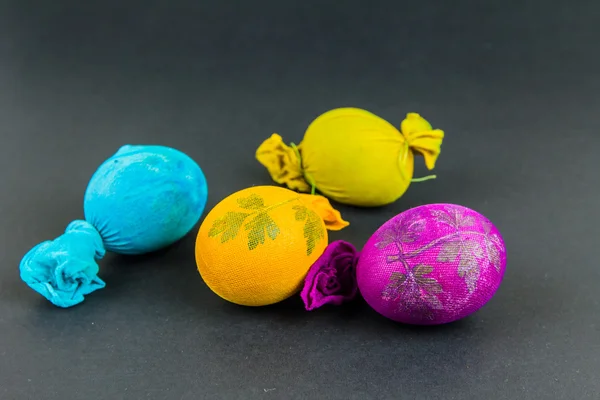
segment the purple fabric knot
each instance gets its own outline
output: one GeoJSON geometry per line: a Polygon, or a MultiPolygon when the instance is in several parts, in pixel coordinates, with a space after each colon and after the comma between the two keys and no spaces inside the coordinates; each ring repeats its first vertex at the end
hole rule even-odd
{"type": "Polygon", "coordinates": [[[300,295],[305,305],[306,310],[310,311],[318,308],[326,304],[331,304],[338,305],[351,300],[357,295],[356,267],[359,257],[359,253],[352,244],[341,240],[332,242],[323,253],[311,267],[305,279],[305,283],[300,295]]]}

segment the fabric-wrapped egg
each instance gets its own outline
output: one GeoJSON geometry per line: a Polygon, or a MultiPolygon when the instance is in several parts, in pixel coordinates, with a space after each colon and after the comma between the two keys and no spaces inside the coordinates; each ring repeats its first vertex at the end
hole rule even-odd
{"type": "MultiPolygon", "coordinates": [[[[494,295],[502,282],[506,265],[506,251],[503,239],[499,231],[486,217],[466,207],[450,204],[431,204],[417,207],[406,211],[387,221],[369,239],[359,254],[352,248],[344,247],[345,264],[352,263],[353,268],[337,269],[339,275],[334,278],[339,282],[347,282],[337,290],[351,293],[351,284],[356,284],[359,292],[368,304],[381,315],[398,322],[419,325],[432,325],[448,323],[467,317],[482,308],[494,295]],[[352,280],[347,275],[355,271],[356,279],[352,280]]],[[[303,297],[307,310],[323,294],[307,279],[303,293],[303,297]]],[[[315,263],[314,269],[331,268],[331,259],[315,263]]],[[[326,295],[319,304],[328,304],[326,295]]],[[[312,269],[308,276],[316,274],[312,269]]]]}
{"type": "Polygon", "coordinates": [[[256,186],[233,193],[221,201],[208,213],[199,230],[196,241],[196,261],[200,275],[209,288],[220,297],[235,304],[247,306],[262,306],[277,303],[295,294],[301,289],[303,281],[312,263],[322,254],[328,243],[327,230],[340,230],[349,224],[341,218],[340,213],[333,209],[324,196],[300,194],[287,189],[273,186],[256,186]]]}
{"type": "Polygon", "coordinates": [[[199,220],[204,210],[207,199],[207,183],[201,168],[187,155],[173,148],[155,145],[124,145],[99,167],[93,175],[87,186],[83,204],[85,219],[72,221],[67,227],[64,234],[54,240],[42,242],[33,248],[25,255],[20,264],[20,278],[33,289],[59,307],[70,307],[83,301],[85,295],[105,287],[105,282],[98,277],[99,267],[97,263],[107,251],[131,255],[149,253],[170,245],[187,235],[199,220]]]}
{"type": "Polygon", "coordinates": [[[444,132],[438,129],[433,129],[429,122],[416,113],[409,113],[402,123],[399,130],[387,121],[365,110],[354,108],[338,108],[322,114],[310,124],[300,144],[287,146],[278,134],[274,134],[260,145],[256,152],[256,159],[267,168],[273,180],[299,192],[319,192],[325,196],[340,203],[367,207],[380,206],[392,203],[404,194],[412,181],[421,181],[432,177],[413,179],[415,153],[424,156],[426,168],[432,170],[440,153],[444,132]]]}

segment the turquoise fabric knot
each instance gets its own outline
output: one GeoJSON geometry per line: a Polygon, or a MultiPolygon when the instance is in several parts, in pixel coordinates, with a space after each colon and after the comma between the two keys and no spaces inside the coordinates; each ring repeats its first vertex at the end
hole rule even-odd
{"type": "Polygon", "coordinates": [[[64,234],[54,240],[42,242],[33,248],[25,255],[20,264],[20,277],[27,285],[57,306],[65,308],[78,304],[84,300],[84,296],[105,287],[105,283],[98,277],[99,267],[96,261],[104,257],[105,251],[100,234],[91,224],[82,220],[76,220],[69,224],[64,234]]]}

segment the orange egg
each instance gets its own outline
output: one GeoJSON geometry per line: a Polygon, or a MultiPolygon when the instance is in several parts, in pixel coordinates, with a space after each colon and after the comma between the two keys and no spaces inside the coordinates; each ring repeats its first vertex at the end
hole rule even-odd
{"type": "Polygon", "coordinates": [[[195,250],[197,264],[200,275],[211,290],[227,301],[244,306],[262,306],[277,303],[299,292],[309,268],[324,251],[328,243],[327,230],[340,230],[349,224],[341,218],[340,212],[333,209],[326,198],[318,195],[299,194],[288,189],[274,186],[256,186],[239,191],[225,198],[208,213],[198,232],[195,250]]]}

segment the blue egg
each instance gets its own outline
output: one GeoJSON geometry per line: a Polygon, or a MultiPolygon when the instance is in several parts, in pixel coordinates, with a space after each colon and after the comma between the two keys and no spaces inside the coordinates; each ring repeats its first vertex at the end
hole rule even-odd
{"type": "Polygon", "coordinates": [[[197,163],[184,153],[171,148],[160,146],[134,146],[128,145],[123,147],[99,167],[89,182],[84,199],[84,207],[85,219],[93,225],[100,233],[106,250],[123,254],[141,254],[154,251],[174,243],[186,235],[200,219],[207,201],[207,184],[205,176],[197,163]]]}
{"type": "Polygon", "coordinates": [[[55,239],[42,242],[26,253],[20,263],[20,277],[27,285],[57,306],[66,308],[81,303],[87,295],[106,286],[105,282],[98,276],[99,268],[98,261],[102,259],[107,251],[131,255],[152,252],[170,245],[184,237],[199,220],[205,208],[207,199],[207,183],[201,168],[187,155],[177,150],[162,146],[139,146],[125,145],[99,167],[88,184],[84,199],[85,220],[75,220],[68,224],[64,233],[55,239]]]}

